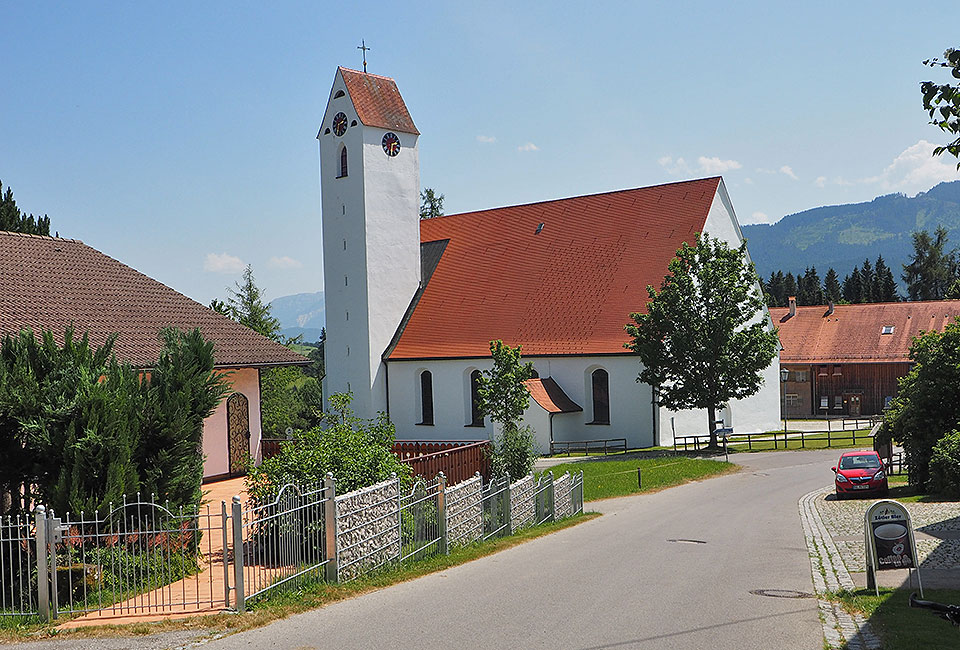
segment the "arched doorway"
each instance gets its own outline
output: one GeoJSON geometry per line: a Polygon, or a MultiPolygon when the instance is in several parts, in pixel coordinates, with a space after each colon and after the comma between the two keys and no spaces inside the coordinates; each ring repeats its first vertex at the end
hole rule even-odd
{"type": "Polygon", "coordinates": [[[227,422],[228,426],[227,437],[228,441],[229,473],[235,476],[243,473],[250,455],[250,444],[249,405],[248,399],[241,393],[234,393],[227,399],[227,422]]]}

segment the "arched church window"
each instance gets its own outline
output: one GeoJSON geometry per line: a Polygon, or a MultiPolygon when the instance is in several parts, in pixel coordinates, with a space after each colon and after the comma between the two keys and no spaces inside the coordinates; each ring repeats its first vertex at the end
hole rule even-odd
{"type": "Polygon", "coordinates": [[[346,177],[348,174],[348,158],[347,149],[345,146],[341,148],[340,157],[340,172],[338,178],[346,177]]]}
{"type": "Polygon", "coordinates": [[[607,371],[602,369],[598,369],[593,372],[591,377],[592,389],[593,419],[592,424],[609,424],[609,379],[607,371]]]}
{"type": "Polygon", "coordinates": [[[424,370],[420,375],[421,413],[421,425],[434,425],[434,411],[432,381],[432,373],[428,370],[424,370]]]}
{"type": "Polygon", "coordinates": [[[481,370],[474,370],[470,376],[471,410],[471,422],[469,426],[484,427],[484,417],[480,407],[479,387],[481,374],[481,370]]]}
{"type": "Polygon", "coordinates": [[[339,90],[335,93],[334,98],[334,99],[339,98],[345,96],[345,94],[343,90],[339,90]]]}

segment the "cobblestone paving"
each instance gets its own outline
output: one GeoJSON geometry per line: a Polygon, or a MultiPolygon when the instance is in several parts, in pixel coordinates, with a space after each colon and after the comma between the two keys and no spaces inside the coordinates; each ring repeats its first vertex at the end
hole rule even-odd
{"type": "MultiPolygon", "coordinates": [[[[866,510],[875,500],[850,500],[836,501],[832,499],[827,500],[825,495],[818,495],[814,504],[821,516],[825,526],[836,542],[836,546],[847,569],[852,572],[862,572],[866,570],[863,538],[863,521],[866,510]],[[839,539],[844,537],[857,537],[856,542],[839,539]]],[[[905,503],[917,531],[932,534],[944,531],[960,531],[960,503],[905,503]]],[[[924,568],[957,568],[960,564],[960,539],[941,540],[919,539],[917,545],[919,560],[924,568]]]]}

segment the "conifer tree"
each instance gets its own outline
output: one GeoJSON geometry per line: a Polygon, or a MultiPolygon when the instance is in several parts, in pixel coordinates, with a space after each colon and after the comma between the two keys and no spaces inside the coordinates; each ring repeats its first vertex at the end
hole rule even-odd
{"type": "Polygon", "coordinates": [[[798,290],[797,283],[792,273],[788,272],[784,278],[783,285],[783,301],[782,306],[786,306],[789,298],[797,296],[798,290]]]}
{"type": "Polygon", "coordinates": [[[226,314],[238,322],[268,338],[277,341],[281,340],[279,320],[271,315],[269,304],[264,304],[261,292],[256,285],[251,265],[247,265],[243,273],[242,282],[237,282],[234,289],[227,289],[230,294],[225,303],[216,300],[211,304],[211,308],[226,314]]]}
{"type": "Polygon", "coordinates": [[[878,256],[875,266],[874,285],[873,297],[876,302],[894,302],[899,301],[899,297],[896,283],[891,270],[885,263],[882,256],[878,256]]]}
{"type": "Polygon", "coordinates": [[[955,252],[947,252],[945,249],[949,232],[942,226],[938,226],[933,236],[926,230],[913,233],[913,243],[914,251],[910,263],[903,265],[904,271],[902,277],[907,286],[908,300],[939,300],[944,298],[957,276],[957,258],[955,252]]]}
{"type": "Polygon", "coordinates": [[[824,289],[825,299],[828,301],[838,302],[842,297],[842,291],[837,274],[833,268],[829,268],[824,280],[824,289]]]}
{"type": "Polygon", "coordinates": [[[50,232],[50,220],[48,216],[36,217],[32,214],[28,215],[22,214],[15,202],[11,188],[7,187],[6,192],[3,192],[3,185],[0,181],[0,231],[6,231],[49,236],[50,232]]]}
{"type": "Polygon", "coordinates": [[[854,304],[863,302],[863,294],[861,274],[859,269],[856,265],[851,273],[845,277],[843,285],[843,297],[846,302],[854,304]]]}
{"type": "Polygon", "coordinates": [[[875,281],[875,273],[868,259],[865,259],[860,269],[861,291],[861,298],[860,302],[867,303],[871,303],[875,301],[874,295],[875,281]]]}

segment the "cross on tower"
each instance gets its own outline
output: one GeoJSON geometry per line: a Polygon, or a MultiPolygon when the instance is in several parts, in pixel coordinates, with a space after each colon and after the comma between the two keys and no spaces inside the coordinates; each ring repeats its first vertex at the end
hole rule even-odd
{"type": "Polygon", "coordinates": [[[365,74],[367,70],[366,51],[372,49],[366,46],[364,40],[362,40],[362,45],[357,47],[357,49],[361,49],[363,52],[363,70],[365,74]]]}

